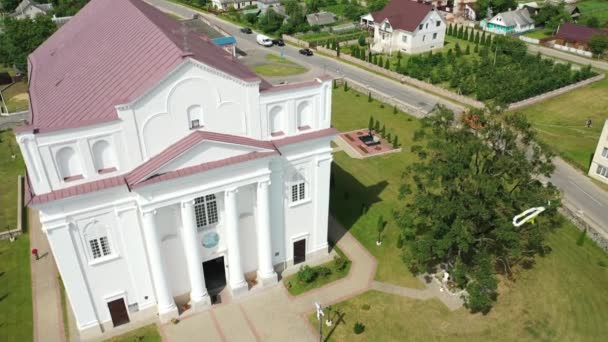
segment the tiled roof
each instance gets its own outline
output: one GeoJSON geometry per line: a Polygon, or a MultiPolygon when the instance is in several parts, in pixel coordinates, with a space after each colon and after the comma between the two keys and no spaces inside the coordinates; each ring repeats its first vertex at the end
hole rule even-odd
{"type": "Polygon", "coordinates": [[[304,141],[310,140],[337,135],[339,133],[337,129],[333,128],[329,128],[320,130],[298,135],[286,137],[287,138],[273,140],[272,142],[276,148],[280,151],[280,147],[304,141]]]}
{"type": "Polygon", "coordinates": [[[411,32],[415,31],[418,26],[422,21],[433,9],[432,5],[417,2],[409,0],[391,0],[382,10],[372,13],[373,20],[377,24],[381,24],[386,18],[394,29],[399,29],[411,32]]]}
{"type": "MultiPolygon", "coordinates": [[[[602,30],[574,24],[570,23],[565,23],[560,25],[556,34],[556,38],[560,38],[571,42],[575,42],[584,43],[595,34],[602,33],[602,30]]],[[[608,31],[603,33],[608,34],[608,31]]]]}
{"type": "Polygon", "coordinates": [[[70,20],[29,56],[30,91],[31,109],[30,127],[42,132],[83,126],[117,119],[115,106],[132,101],[150,89],[186,58],[192,58],[240,79],[250,82],[261,82],[260,78],[208,39],[194,32],[184,30],[181,23],[141,0],[92,0],[70,20]]]}

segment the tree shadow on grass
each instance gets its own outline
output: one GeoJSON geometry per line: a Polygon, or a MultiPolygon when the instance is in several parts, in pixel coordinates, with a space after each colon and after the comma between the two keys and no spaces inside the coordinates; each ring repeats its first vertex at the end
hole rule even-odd
{"type": "Polygon", "coordinates": [[[346,323],[343,318],[345,315],[345,313],[336,312],[335,316],[333,317],[337,316],[337,319],[334,320],[332,319],[334,322],[331,329],[327,334],[324,339],[325,342],[326,342],[330,339],[338,325],[342,324],[346,324],[346,323]]]}
{"type": "MultiPolygon", "coordinates": [[[[358,221],[360,217],[364,215],[371,206],[373,204],[381,201],[379,194],[388,186],[388,182],[384,180],[373,185],[369,186],[362,184],[359,180],[336,164],[332,164],[332,173],[330,183],[330,209],[331,213],[342,225],[346,231],[350,230],[354,223],[358,221]]],[[[339,241],[344,233],[336,231],[331,234],[334,241],[339,241]]]]}

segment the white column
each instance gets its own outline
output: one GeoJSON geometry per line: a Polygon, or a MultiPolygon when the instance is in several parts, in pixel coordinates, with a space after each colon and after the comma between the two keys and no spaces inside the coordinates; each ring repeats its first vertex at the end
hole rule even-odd
{"type": "Polygon", "coordinates": [[[166,278],[165,271],[161,255],[161,250],[160,239],[155,221],[155,217],[156,211],[143,212],[145,238],[152,275],[153,277],[158,305],[159,316],[162,322],[168,321],[172,318],[177,316],[178,312],[168,284],[166,278]]]}
{"type": "Polygon", "coordinates": [[[182,202],[181,206],[182,228],[182,237],[187,264],[191,288],[190,298],[191,304],[195,309],[199,306],[204,306],[210,304],[210,299],[206,287],[200,255],[194,206],[194,200],[182,202]]]}
{"type": "Polygon", "coordinates": [[[229,189],[225,191],[225,218],[227,235],[229,270],[229,281],[233,295],[237,295],[247,290],[247,284],[245,280],[241,262],[241,257],[239,241],[239,221],[236,196],[238,191],[237,189],[229,189]]]}
{"type": "Polygon", "coordinates": [[[272,258],[273,248],[272,250],[271,229],[269,214],[269,190],[270,180],[258,182],[257,193],[257,199],[256,203],[257,209],[257,222],[258,276],[259,280],[265,285],[277,282],[277,275],[273,267],[272,258]]]}

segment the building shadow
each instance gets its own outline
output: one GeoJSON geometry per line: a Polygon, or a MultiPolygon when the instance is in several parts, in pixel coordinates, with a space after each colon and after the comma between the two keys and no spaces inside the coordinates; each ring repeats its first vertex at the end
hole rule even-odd
{"type": "MultiPolygon", "coordinates": [[[[384,180],[375,184],[367,186],[363,184],[355,177],[335,163],[332,166],[332,171],[330,183],[330,211],[332,216],[348,231],[369,209],[373,204],[381,201],[379,195],[388,186],[388,182],[384,180]]],[[[330,232],[330,236],[334,242],[338,242],[345,232],[340,230],[330,232]]]]}

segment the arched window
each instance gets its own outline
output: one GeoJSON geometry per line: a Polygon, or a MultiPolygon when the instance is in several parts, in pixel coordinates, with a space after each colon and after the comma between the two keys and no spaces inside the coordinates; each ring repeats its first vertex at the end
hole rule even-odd
{"type": "Polygon", "coordinates": [[[215,224],[219,221],[217,206],[216,196],[212,194],[210,195],[203,196],[195,199],[195,206],[194,204],[195,216],[197,225],[197,229],[200,230],[209,226],[215,224]]]}
{"type": "Polygon", "coordinates": [[[62,147],[56,154],[56,160],[58,168],[60,178],[66,181],[71,181],[81,179],[83,178],[81,168],[75,152],[73,148],[69,147],[62,147]]]}
{"type": "Polygon", "coordinates": [[[291,203],[298,203],[307,200],[308,196],[308,191],[305,178],[302,170],[294,173],[291,178],[290,187],[291,203]]]}
{"type": "Polygon", "coordinates": [[[283,129],[283,111],[282,107],[278,106],[276,106],[271,109],[269,116],[270,128],[270,132],[272,136],[279,136],[284,134],[283,129]]]}
{"type": "Polygon", "coordinates": [[[92,149],[94,166],[98,173],[102,174],[114,171],[116,171],[114,156],[110,145],[107,141],[103,140],[99,140],[93,144],[92,149]]]}
{"type": "Polygon", "coordinates": [[[108,230],[106,227],[97,223],[92,223],[85,228],[84,233],[86,244],[89,250],[89,254],[91,259],[97,259],[111,255],[112,255],[112,247],[108,230]]]}
{"type": "Polygon", "coordinates": [[[298,105],[297,110],[297,124],[299,130],[306,130],[311,128],[312,122],[312,111],[311,106],[309,101],[304,101],[298,105]]]}
{"type": "Polygon", "coordinates": [[[189,128],[192,129],[196,129],[204,126],[203,115],[202,109],[200,105],[191,105],[193,106],[188,107],[187,111],[189,123],[189,128]]]}

